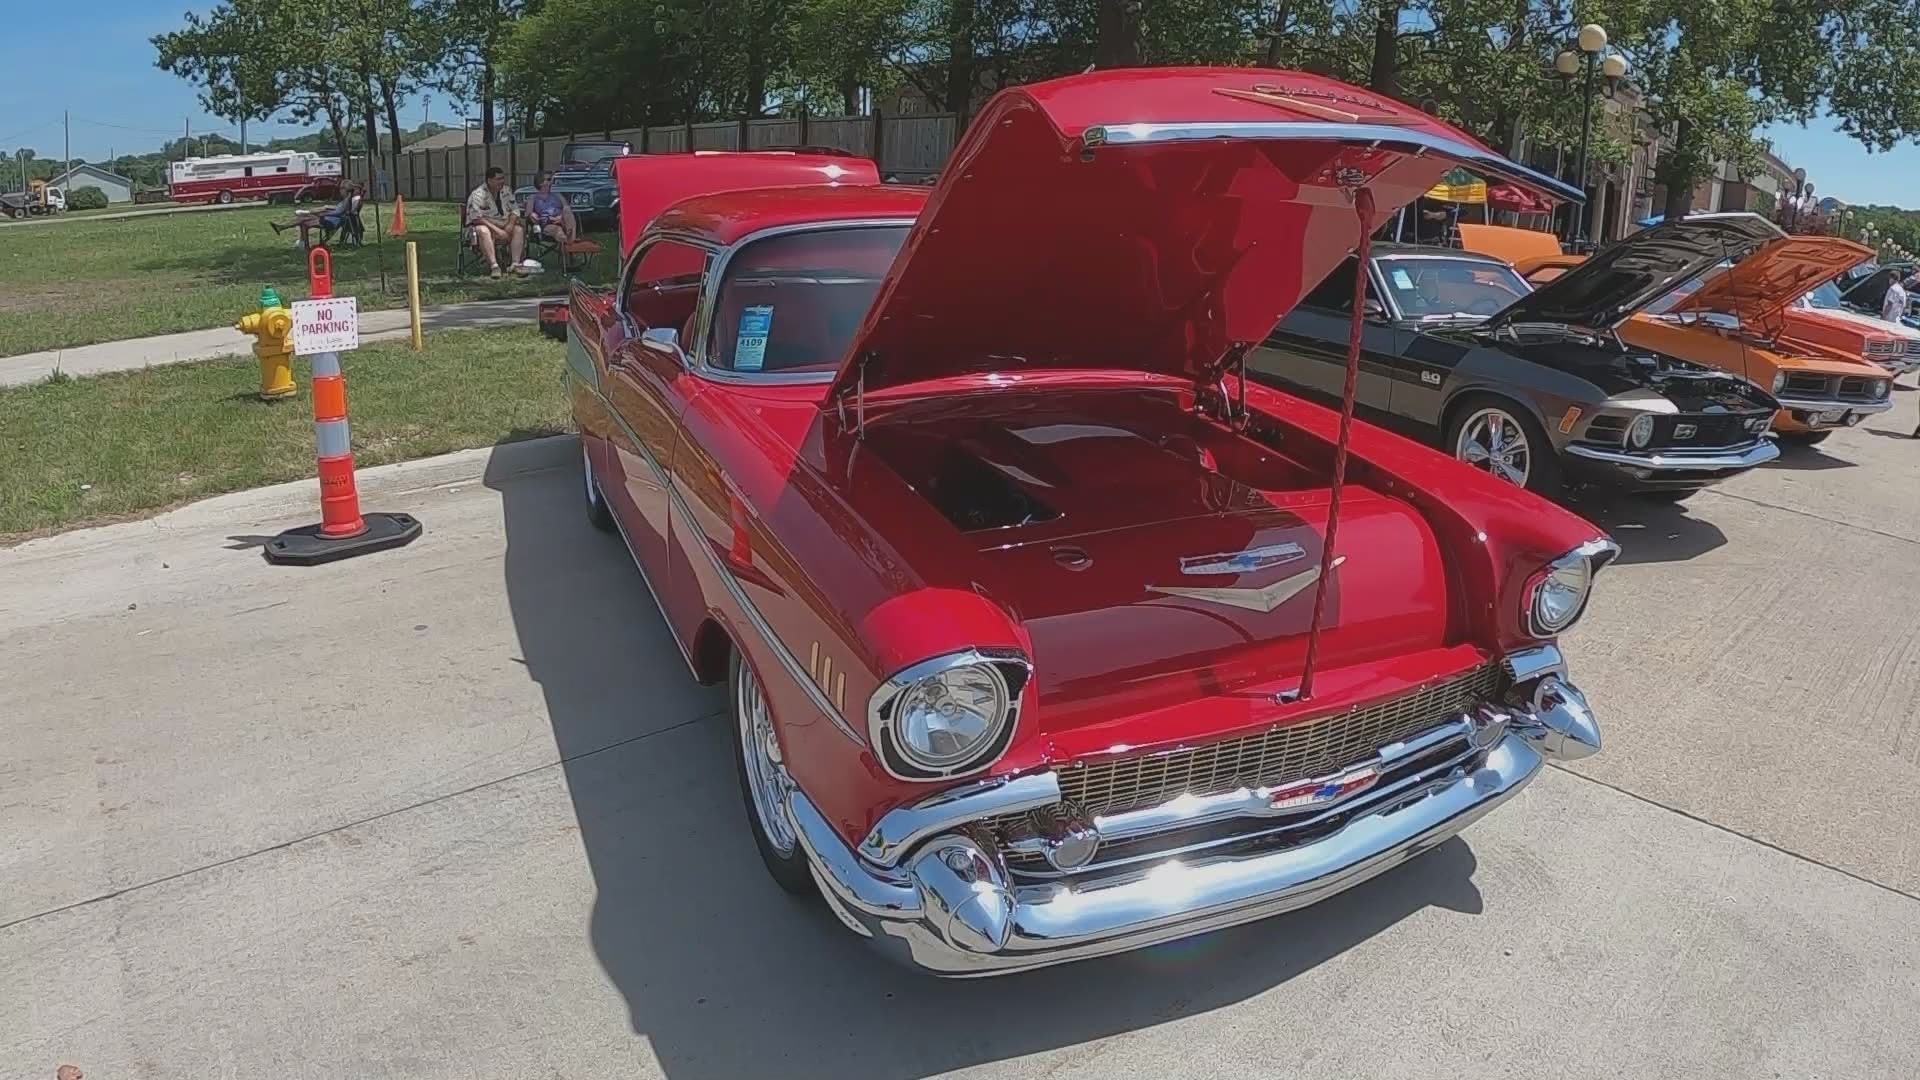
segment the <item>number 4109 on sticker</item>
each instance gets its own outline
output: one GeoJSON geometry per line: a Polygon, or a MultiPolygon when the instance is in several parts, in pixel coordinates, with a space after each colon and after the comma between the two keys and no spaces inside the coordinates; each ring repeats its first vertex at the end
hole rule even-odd
{"type": "Polygon", "coordinates": [[[770,334],[774,308],[770,305],[748,307],[742,310],[738,328],[734,353],[734,369],[741,371],[755,371],[763,368],[768,338],[770,334]]]}

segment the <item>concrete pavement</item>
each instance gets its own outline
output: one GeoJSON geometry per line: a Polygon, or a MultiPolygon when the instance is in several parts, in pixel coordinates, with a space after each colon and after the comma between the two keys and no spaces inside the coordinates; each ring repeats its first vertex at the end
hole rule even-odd
{"type": "MultiPolygon", "coordinates": [[[[250,353],[254,339],[230,327],[110,342],[73,348],[0,357],[0,387],[38,383],[56,371],[77,377],[250,353]]],[[[536,316],[538,298],[513,298],[442,305],[421,310],[424,330],[465,329],[529,324],[536,316]]],[[[410,331],[409,313],[403,308],[360,312],[362,341],[386,340],[406,336],[410,331]]]]}
{"type": "MultiPolygon", "coordinates": [[[[1605,726],[1607,751],[1572,770],[1552,769],[1514,803],[1425,858],[1310,910],[1159,950],[978,984],[938,983],[879,964],[816,903],[792,901],[766,881],[747,836],[717,692],[692,685],[620,544],[583,523],[573,443],[554,439],[363,473],[364,504],[418,514],[428,533],[410,548],[308,571],[266,567],[252,546],[315,512],[311,482],[206,501],[156,519],[49,537],[0,553],[0,786],[0,1076],[40,1076],[69,1061],[96,1077],[676,1077],[1316,1077],[1913,1076],[1920,993],[1916,631],[1920,445],[1857,429],[1675,509],[1623,503],[1586,506],[1626,547],[1568,650],[1605,726]]],[[[1916,396],[1905,390],[1879,431],[1911,429],[1916,396]]]]}

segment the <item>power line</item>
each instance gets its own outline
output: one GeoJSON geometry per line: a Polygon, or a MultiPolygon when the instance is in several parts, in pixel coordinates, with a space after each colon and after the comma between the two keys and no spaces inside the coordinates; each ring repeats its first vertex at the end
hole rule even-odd
{"type": "Polygon", "coordinates": [[[10,144],[29,135],[34,134],[58,123],[58,121],[49,121],[33,128],[25,129],[19,133],[0,138],[0,145],[10,144]]]}
{"type": "Polygon", "coordinates": [[[171,129],[157,129],[117,124],[88,119],[83,117],[74,117],[74,121],[94,126],[144,134],[153,134],[167,136],[171,136],[171,129]]]}

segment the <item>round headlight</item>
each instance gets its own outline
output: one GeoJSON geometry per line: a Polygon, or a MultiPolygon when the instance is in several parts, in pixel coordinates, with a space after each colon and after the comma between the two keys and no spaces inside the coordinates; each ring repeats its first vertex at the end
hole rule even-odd
{"type": "Polygon", "coordinates": [[[1780,394],[1785,388],[1787,376],[1785,372],[1780,372],[1776,374],[1772,383],[1772,392],[1776,395],[1780,394]]]}
{"type": "Polygon", "coordinates": [[[1888,395],[1890,382],[1889,380],[1881,380],[1874,383],[1874,396],[1877,398],[1883,398],[1888,395]]]}
{"type": "Polygon", "coordinates": [[[1654,418],[1650,415],[1640,415],[1631,422],[1627,435],[1629,444],[1636,448],[1643,448],[1649,445],[1652,441],[1654,429],[1654,418]]]}
{"type": "Polygon", "coordinates": [[[900,673],[879,690],[870,713],[870,733],[877,756],[890,772],[905,779],[931,779],[955,775],[987,764],[1004,750],[1009,741],[1018,686],[1010,685],[1007,672],[1020,666],[993,661],[974,652],[933,660],[900,673]]]}
{"type": "Polygon", "coordinates": [[[1592,582],[1591,560],[1581,554],[1559,560],[1549,568],[1533,590],[1529,604],[1529,619],[1533,633],[1543,636],[1558,634],[1572,625],[1584,608],[1592,582]]]}

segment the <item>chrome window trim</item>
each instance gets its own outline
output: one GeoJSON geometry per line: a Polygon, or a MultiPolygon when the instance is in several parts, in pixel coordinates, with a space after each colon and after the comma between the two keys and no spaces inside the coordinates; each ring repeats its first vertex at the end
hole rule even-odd
{"type": "Polygon", "coordinates": [[[1021,699],[1032,683],[1033,665],[1023,653],[1011,648],[980,647],[966,649],[920,661],[897,672],[881,684],[870,697],[867,710],[867,745],[873,749],[875,759],[888,774],[898,779],[917,783],[934,782],[976,775],[989,768],[1002,757],[1010,746],[1021,715],[1021,699]],[[974,665],[994,666],[1001,664],[1015,664],[1025,670],[1025,677],[1018,688],[1007,686],[1007,705],[1000,727],[989,741],[990,753],[959,766],[941,769],[924,766],[907,760],[920,775],[909,774],[895,769],[882,749],[883,741],[897,743],[884,716],[884,709],[916,682],[953,669],[974,665]]]}
{"type": "Polygon", "coordinates": [[[703,289],[695,324],[693,347],[687,350],[690,370],[701,379],[717,383],[743,385],[783,385],[828,384],[836,378],[844,357],[835,358],[834,370],[796,373],[772,372],[744,373],[716,368],[709,361],[710,347],[715,329],[712,322],[717,306],[718,291],[734,259],[742,250],[759,241],[801,233],[836,230],[892,227],[910,231],[917,217],[859,218],[789,224],[756,231],[721,249],[718,258],[708,269],[708,283],[703,289]]]}
{"type": "Polygon", "coordinates": [[[1089,126],[1081,136],[1082,147],[1122,146],[1219,139],[1298,141],[1329,141],[1391,147],[1419,156],[1432,151],[1475,167],[1475,171],[1493,174],[1548,193],[1581,206],[1587,201],[1582,190],[1494,154],[1448,138],[1408,128],[1375,124],[1299,121],[1245,122],[1197,122],[1111,124],[1089,126]]]}
{"type": "MultiPolygon", "coordinates": [[[[671,230],[644,234],[636,243],[619,278],[615,296],[614,310],[624,328],[630,336],[637,334],[638,322],[629,314],[626,303],[631,282],[641,259],[658,242],[676,242],[705,251],[708,262],[702,269],[701,297],[696,301],[696,313],[705,302],[705,296],[710,290],[711,272],[719,247],[710,241],[692,234],[671,230]]],[[[682,367],[688,366],[687,352],[682,347],[682,367]]]]}

